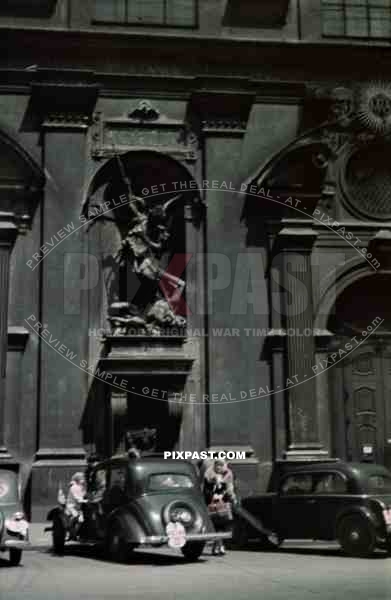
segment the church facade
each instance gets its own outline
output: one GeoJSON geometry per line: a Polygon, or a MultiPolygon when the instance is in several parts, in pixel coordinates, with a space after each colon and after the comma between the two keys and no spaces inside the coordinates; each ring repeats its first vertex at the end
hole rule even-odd
{"type": "Polygon", "coordinates": [[[0,7],[1,180],[0,185],[0,365],[1,369],[0,466],[18,470],[32,519],[40,519],[56,500],[57,488],[85,464],[89,452],[106,456],[126,449],[129,431],[154,430],[154,450],[244,450],[246,459],[233,464],[243,492],[265,488],[273,459],[333,456],[391,464],[391,342],[390,331],[391,173],[389,163],[391,124],[390,38],[391,10],[379,2],[310,0],[262,2],[223,0],[90,0],[81,4],[73,0],[19,0],[0,7]]]}

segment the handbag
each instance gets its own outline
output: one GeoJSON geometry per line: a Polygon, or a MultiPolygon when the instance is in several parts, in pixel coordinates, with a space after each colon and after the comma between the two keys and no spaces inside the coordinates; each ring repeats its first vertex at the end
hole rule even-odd
{"type": "Polygon", "coordinates": [[[208,511],[211,517],[220,520],[228,521],[232,521],[233,517],[232,508],[231,503],[220,500],[212,501],[208,506],[208,511]]]}

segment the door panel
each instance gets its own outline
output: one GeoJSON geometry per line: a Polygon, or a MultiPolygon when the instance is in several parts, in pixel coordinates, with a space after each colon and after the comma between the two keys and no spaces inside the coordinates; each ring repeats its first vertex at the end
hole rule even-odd
{"type": "Polygon", "coordinates": [[[312,475],[309,473],[299,473],[288,474],[281,482],[278,497],[276,498],[278,519],[278,530],[282,537],[291,538],[312,538],[314,534],[316,513],[316,498],[313,497],[312,493],[314,482],[312,475]]]}
{"type": "Polygon", "coordinates": [[[351,359],[347,358],[331,371],[335,393],[334,401],[334,431],[338,432],[338,439],[334,444],[337,449],[344,448],[346,459],[353,461],[369,461],[385,463],[385,438],[391,437],[389,426],[390,415],[387,418],[388,404],[386,399],[391,397],[391,354],[384,345],[376,341],[366,344],[352,352],[351,359]],[[343,420],[343,428],[336,420],[343,420]]]}

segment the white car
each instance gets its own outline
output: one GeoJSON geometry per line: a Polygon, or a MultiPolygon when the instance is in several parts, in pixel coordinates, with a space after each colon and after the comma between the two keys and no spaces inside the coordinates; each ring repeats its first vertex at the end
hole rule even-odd
{"type": "Polygon", "coordinates": [[[9,551],[9,558],[12,566],[18,566],[21,560],[23,549],[29,546],[29,524],[25,518],[22,508],[19,491],[18,478],[17,473],[6,469],[0,469],[0,552],[9,551]]]}

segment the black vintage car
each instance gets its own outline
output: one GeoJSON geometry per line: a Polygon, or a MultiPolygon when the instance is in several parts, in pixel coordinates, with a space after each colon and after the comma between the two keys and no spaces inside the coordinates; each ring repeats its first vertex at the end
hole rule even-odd
{"type": "Polygon", "coordinates": [[[20,498],[18,477],[16,472],[5,469],[0,469],[0,552],[8,551],[11,565],[16,566],[20,563],[23,550],[29,547],[29,524],[26,520],[24,515],[20,498]]]}
{"type": "Polygon", "coordinates": [[[234,530],[234,538],[240,545],[253,538],[257,538],[265,548],[276,547],[286,539],[338,540],[344,553],[353,556],[369,556],[376,547],[391,550],[391,473],[385,467],[375,464],[342,462],[336,459],[327,461],[277,461],[274,467],[267,494],[245,497],[237,514],[234,530]]]}
{"type": "Polygon", "coordinates": [[[196,470],[190,462],[179,460],[164,460],[160,457],[131,458],[126,455],[120,455],[94,465],[88,476],[86,501],[83,507],[84,519],[76,535],[71,517],[67,513],[66,506],[59,506],[49,512],[47,519],[52,521],[53,550],[59,554],[63,553],[65,544],[68,539],[84,543],[102,545],[110,558],[122,562],[128,558],[131,551],[139,546],[166,547],[179,548],[188,560],[196,560],[200,556],[207,541],[230,537],[231,533],[216,533],[212,524],[202,495],[196,470]]]}

